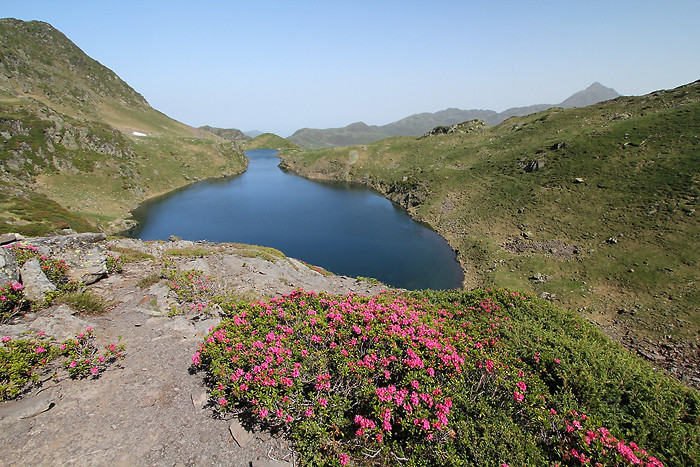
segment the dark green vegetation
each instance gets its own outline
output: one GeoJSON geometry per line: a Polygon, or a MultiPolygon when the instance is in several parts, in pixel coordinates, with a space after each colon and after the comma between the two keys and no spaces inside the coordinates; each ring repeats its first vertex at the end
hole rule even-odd
{"type": "MultiPolygon", "coordinates": [[[[380,126],[366,124],[362,122],[357,122],[342,128],[320,129],[303,128],[299,130],[289,137],[289,140],[307,149],[313,149],[361,144],[365,144],[382,139],[397,136],[419,136],[438,126],[447,126],[474,119],[479,119],[490,125],[496,125],[513,116],[522,116],[545,110],[555,106],[551,104],[538,104],[525,107],[511,108],[499,113],[491,110],[463,110],[452,108],[433,113],[425,113],[415,114],[392,123],[380,126]]],[[[565,108],[586,106],[620,96],[617,92],[596,82],[584,90],[574,94],[561,103],[556,105],[565,108]]]]}
{"type": "Polygon", "coordinates": [[[245,170],[247,161],[236,144],[182,124],[151,108],[143,98],[111,71],[86,55],[61,33],[45,23],[3,19],[0,23],[0,186],[0,224],[5,229],[31,235],[39,235],[68,226],[77,231],[96,230],[120,231],[128,226],[124,221],[135,206],[145,199],[201,179],[235,174],[245,170]]]}
{"type": "Polygon", "coordinates": [[[606,465],[655,465],[641,448],[667,465],[698,465],[700,449],[700,395],[623,350],[578,314],[555,307],[545,301],[502,290],[388,293],[376,297],[334,296],[300,291],[265,302],[235,305],[230,316],[212,331],[193,358],[194,364],[209,373],[213,402],[221,413],[237,412],[247,422],[281,430],[294,440],[303,465],[398,465],[458,465],[581,465],[580,457],[606,465]]]}
{"type": "MultiPolygon", "coordinates": [[[[639,97],[625,97],[588,107],[564,110],[556,108],[524,117],[514,117],[494,128],[473,122],[421,138],[393,138],[362,146],[312,151],[284,150],[280,155],[286,168],[310,178],[354,181],[373,187],[407,208],[414,217],[431,225],[455,248],[466,273],[466,287],[495,285],[530,291],[582,312],[631,345],[645,337],[650,343],[684,347],[692,353],[700,341],[700,296],[698,292],[699,226],[697,217],[700,165],[698,142],[700,123],[700,82],[639,97]]],[[[690,362],[691,375],[698,367],[690,362]]]]}

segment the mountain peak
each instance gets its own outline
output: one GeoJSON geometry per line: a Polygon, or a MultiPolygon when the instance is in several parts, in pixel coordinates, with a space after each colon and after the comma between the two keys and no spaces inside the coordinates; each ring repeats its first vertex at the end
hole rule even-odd
{"type": "Polygon", "coordinates": [[[613,99],[620,96],[614,89],[603,86],[602,84],[596,81],[586,88],[585,90],[577,92],[559,104],[558,106],[565,108],[578,107],[583,107],[607,100],[613,99]]]}

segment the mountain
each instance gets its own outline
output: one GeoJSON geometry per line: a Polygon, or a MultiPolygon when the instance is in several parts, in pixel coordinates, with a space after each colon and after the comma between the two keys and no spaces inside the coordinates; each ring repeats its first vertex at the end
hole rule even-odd
{"type": "Polygon", "coordinates": [[[239,129],[227,129],[219,128],[208,126],[202,126],[198,128],[223,138],[229,141],[246,141],[252,138],[247,135],[239,129]]]}
{"type": "Polygon", "coordinates": [[[587,88],[574,94],[557,105],[564,108],[583,107],[607,100],[613,99],[620,96],[615,90],[604,86],[597,82],[595,82],[587,88]]]}
{"type": "Polygon", "coordinates": [[[586,106],[621,96],[614,90],[603,86],[596,82],[584,90],[574,94],[559,104],[540,104],[523,107],[510,108],[500,113],[492,110],[463,110],[452,108],[433,113],[425,113],[415,114],[395,122],[381,126],[369,126],[362,122],[354,123],[342,128],[320,129],[305,128],[297,131],[288,139],[305,148],[312,149],[359,144],[365,144],[382,139],[395,136],[419,136],[438,126],[447,126],[475,119],[479,119],[490,125],[497,125],[511,117],[528,115],[554,107],[562,107],[566,108],[586,106]]]}
{"type": "Polygon", "coordinates": [[[263,134],[263,132],[256,130],[252,130],[248,131],[244,131],[243,133],[251,138],[255,138],[263,134]]]}
{"type": "Polygon", "coordinates": [[[247,162],[237,144],[178,122],[152,108],[142,96],[113,72],[88,56],[63,34],[47,23],[0,18],[0,205],[0,229],[34,235],[39,235],[67,226],[79,231],[100,229],[112,232],[121,230],[129,225],[130,211],[147,198],[161,194],[200,179],[238,173],[245,169],[247,162]]]}

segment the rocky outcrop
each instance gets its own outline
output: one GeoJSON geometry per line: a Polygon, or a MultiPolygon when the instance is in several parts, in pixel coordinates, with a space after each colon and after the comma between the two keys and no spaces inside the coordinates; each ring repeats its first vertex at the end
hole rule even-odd
{"type": "Polygon", "coordinates": [[[477,119],[456,124],[449,126],[439,126],[434,128],[422,136],[420,138],[425,138],[429,136],[444,134],[467,134],[475,132],[487,126],[482,120],[477,119]]]}

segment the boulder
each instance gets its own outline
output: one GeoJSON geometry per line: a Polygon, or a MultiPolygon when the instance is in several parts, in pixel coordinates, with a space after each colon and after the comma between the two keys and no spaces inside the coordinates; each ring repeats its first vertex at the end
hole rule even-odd
{"type": "Polygon", "coordinates": [[[2,248],[0,251],[0,286],[4,285],[11,282],[18,282],[20,275],[18,264],[14,254],[10,249],[2,248]]]}
{"type": "Polygon", "coordinates": [[[53,337],[59,342],[75,337],[77,333],[84,332],[90,325],[90,323],[74,315],[76,312],[65,304],[51,310],[43,316],[37,317],[29,326],[32,330],[39,331],[43,331],[48,335],[53,337]]]}
{"type": "Polygon", "coordinates": [[[106,259],[106,254],[100,249],[96,247],[84,250],[68,250],[57,256],[65,261],[69,267],[68,275],[71,280],[82,282],[87,285],[94,283],[108,275],[106,259]]]}
{"type": "Polygon", "coordinates": [[[42,270],[39,262],[36,258],[32,258],[25,263],[20,270],[21,274],[22,282],[24,286],[24,295],[30,300],[36,302],[43,302],[45,299],[45,293],[57,290],[54,284],[50,282],[42,270]]]}

